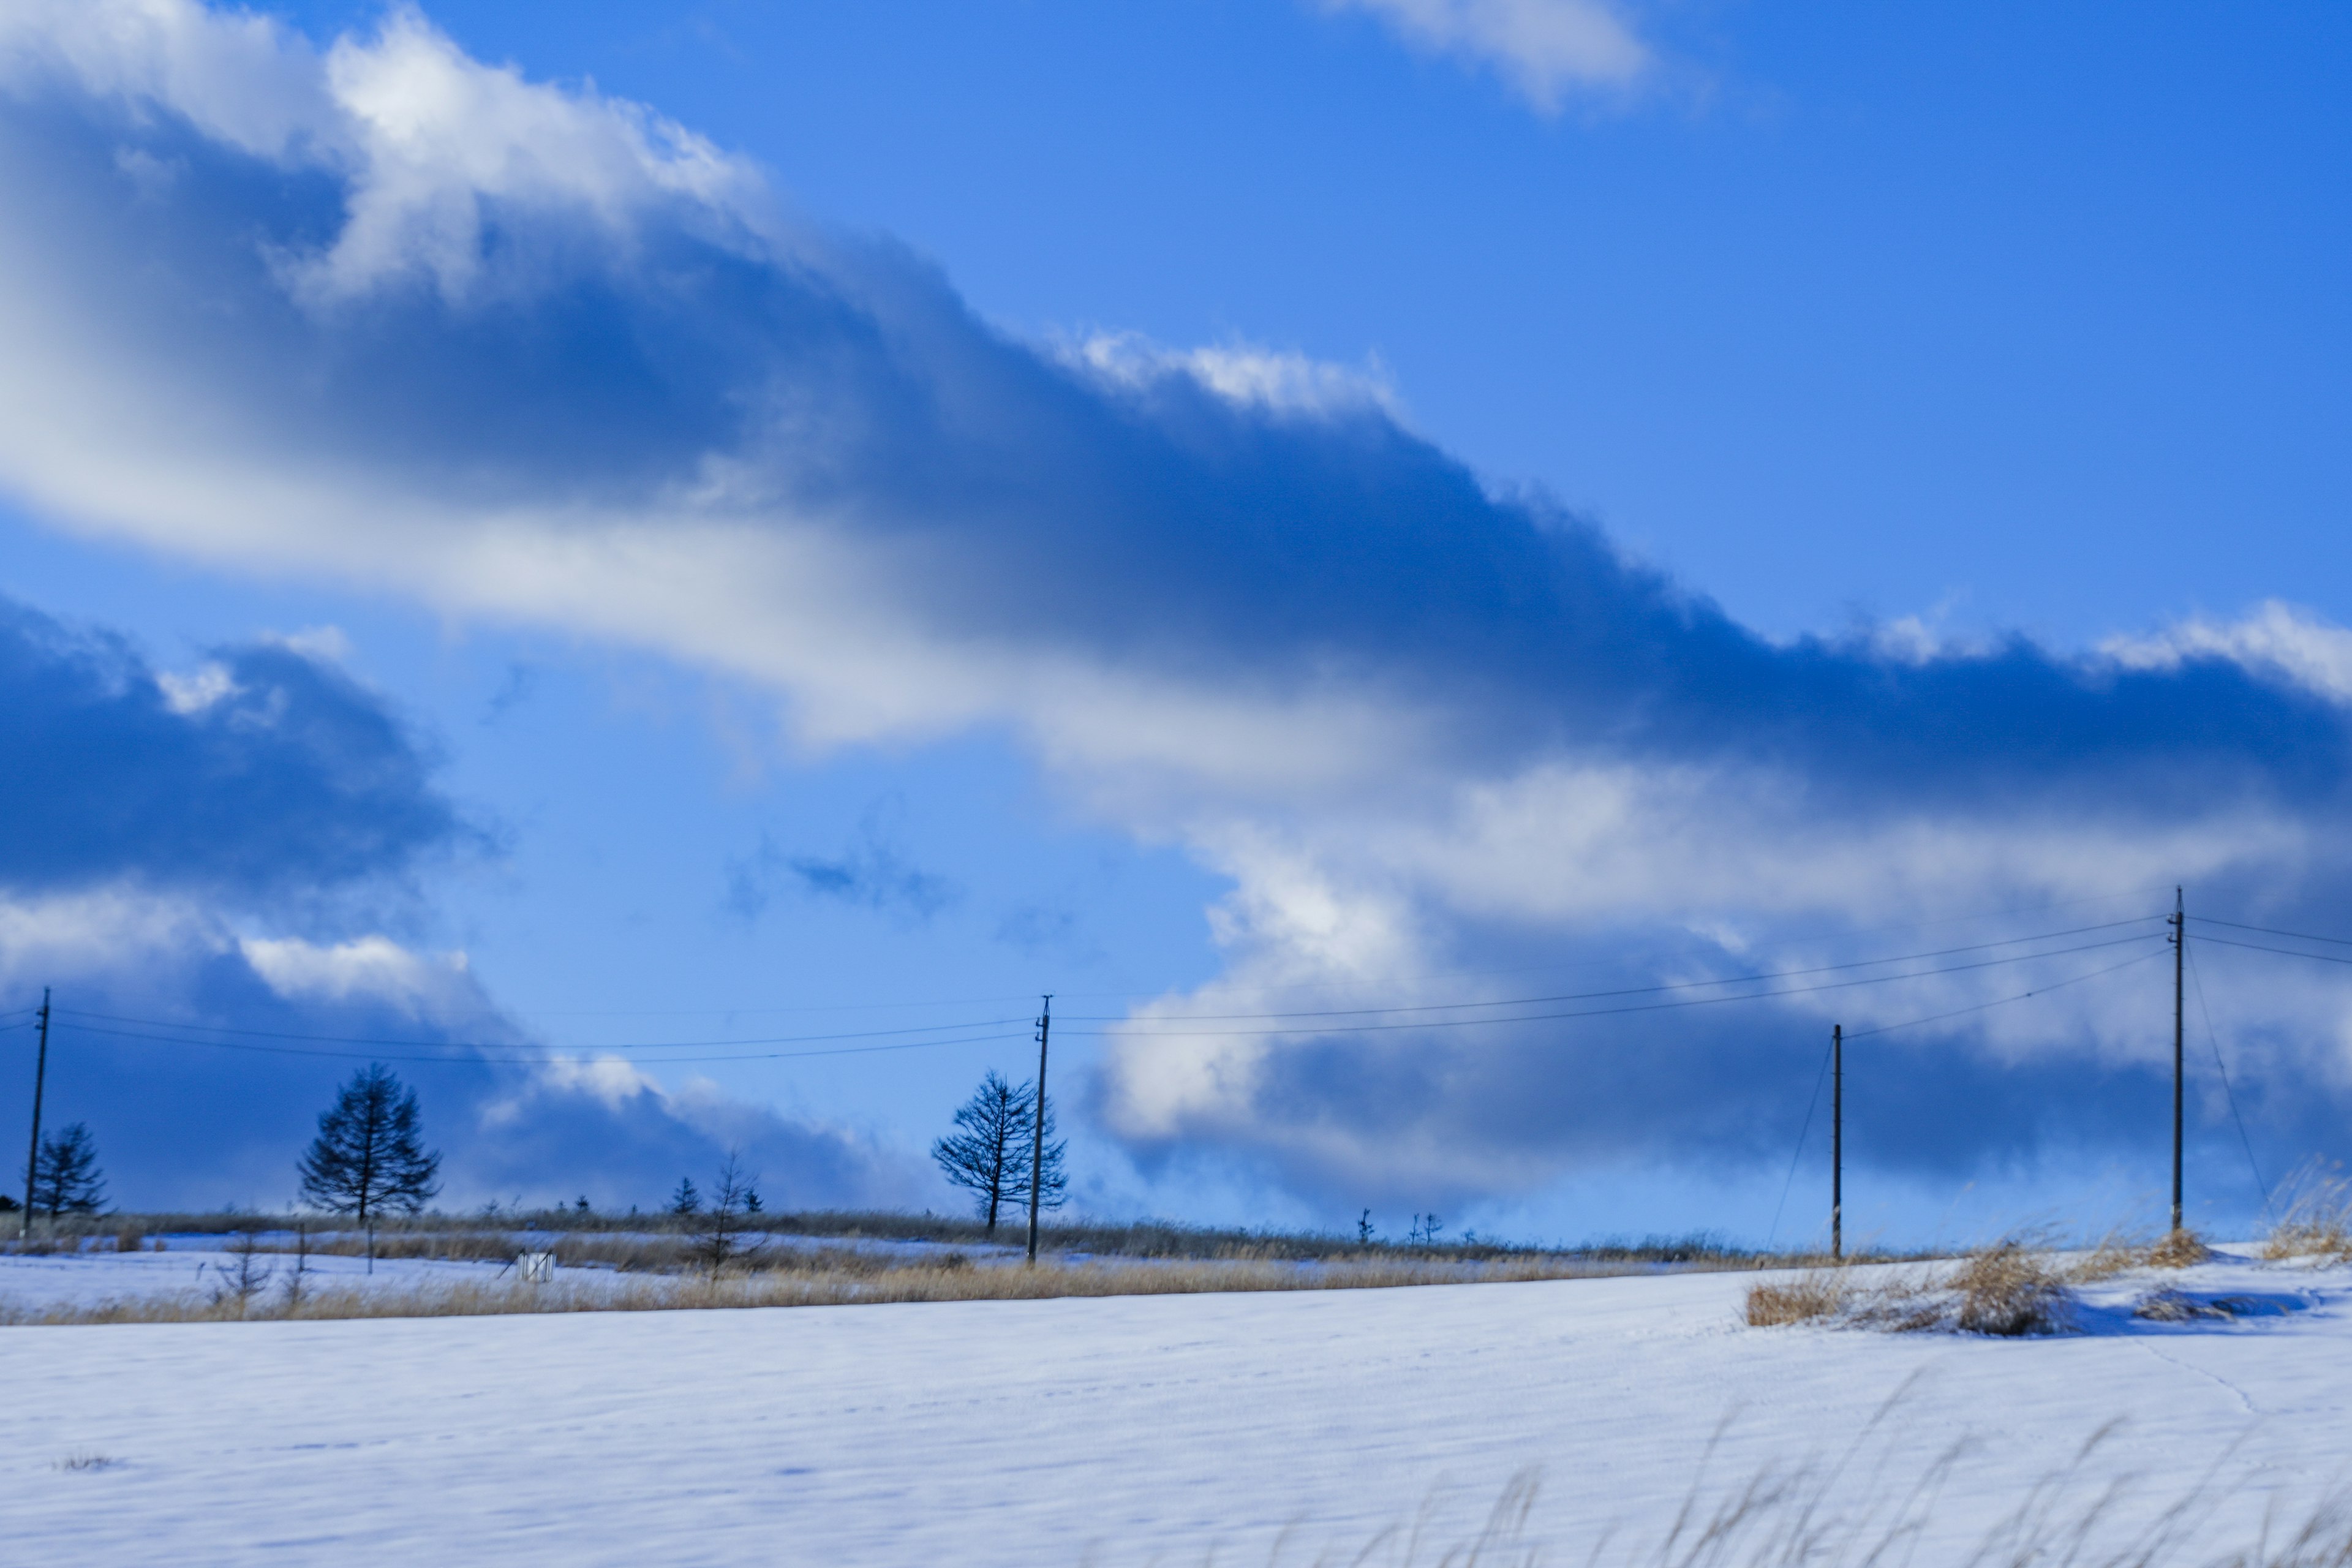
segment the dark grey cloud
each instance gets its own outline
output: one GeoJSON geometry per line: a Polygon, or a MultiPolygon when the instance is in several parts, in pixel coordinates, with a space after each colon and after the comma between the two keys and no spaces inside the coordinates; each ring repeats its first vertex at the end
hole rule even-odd
{"type": "MultiPolygon", "coordinates": [[[[664,1093],[620,1067],[546,1066],[544,1050],[477,991],[473,1016],[452,1017],[362,994],[306,999],[276,991],[237,948],[198,945],[145,956],[137,974],[93,963],[57,987],[44,1117],[88,1123],[98,1141],[116,1204],[126,1208],[202,1210],[228,1205],[282,1212],[296,1195],[295,1165],[339,1084],[371,1060],[384,1060],[420,1093],[427,1140],[445,1153],[445,1207],[490,1201],[568,1202],[583,1194],[604,1209],[656,1208],[684,1173],[701,1181],[730,1149],[739,1151],[772,1206],[859,1206],[906,1203],[923,1190],[908,1163],[863,1137],[709,1093],[664,1093]]],[[[21,1025],[2,1037],[11,1067],[0,1079],[0,1119],[21,1127],[29,1112],[30,1072],[16,1070],[32,1040],[21,1025]]]]}
{"type": "Polygon", "coordinates": [[[125,639],[101,631],[72,630],[26,606],[0,599],[0,710],[10,716],[11,758],[0,775],[0,887],[41,892],[122,879],[247,902],[402,875],[425,859],[482,840],[433,781],[434,757],[385,702],[330,665],[285,646],[259,643],[219,648],[175,690],[125,639]]]}

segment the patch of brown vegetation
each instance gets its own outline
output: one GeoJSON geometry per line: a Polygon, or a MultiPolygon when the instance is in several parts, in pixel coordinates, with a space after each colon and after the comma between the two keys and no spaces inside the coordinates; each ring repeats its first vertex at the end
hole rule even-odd
{"type": "Polygon", "coordinates": [[[1969,1256],[1942,1284],[1954,1300],[1954,1326],[1962,1331],[2006,1337],[2059,1332],[2070,1324],[2072,1296],[2066,1279],[2044,1251],[2014,1240],[2005,1240],[1969,1256]]]}
{"type": "Polygon", "coordinates": [[[1809,1321],[1895,1332],[1950,1331],[2008,1337],[2061,1332],[2072,1325],[2071,1274],[2044,1247],[2014,1237],[1971,1253],[1946,1270],[1880,1269],[1863,1276],[1850,1270],[1813,1270],[1787,1279],[1760,1282],[1748,1292],[1744,1318],[1752,1326],[1776,1326],[1809,1321]]]}
{"type": "Polygon", "coordinates": [[[1484,1266],[1471,1276],[1450,1265],[1383,1258],[1328,1264],[1220,1260],[1182,1263],[1041,1261],[1037,1267],[978,1267],[954,1257],[915,1264],[841,1249],[770,1260],[770,1266],[725,1276],[604,1273],[531,1285],[509,1273],[496,1278],[378,1289],[359,1285],[314,1285],[300,1292],[240,1300],[186,1292],[45,1307],[0,1302],[0,1324],[19,1325],[427,1317],[554,1312],[783,1307],[1285,1290],[1396,1288],[1466,1282],[1513,1282],[1628,1273],[1627,1269],[1559,1261],[1507,1260],[1484,1266]]]}
{"type": "Polygon", "coordinates": [[[1778,1326],[1837,1318],[1845,1312],[1853,1291],[1843,1271],[1815,1268],[1789,1278],[1760,1281],[1750,1287],[1745,1296],[1744,1315],[1747,1324],[1757,1327],[1778,1326]]]}
{"type": "Polygon", "coordinates": [[[2307,1167],[2280,1186],[2280,1217],[2264,1239],[2261,1255],[2271,1260],[2311,1259],[2327,1262],[2352,1261],[2352,1183],[2332,1170],[2307,1167]]]}
{"type": "Polygon", "coordinates": [[[2205,1242],[2193,1232],[2186,1229],[2172,1230],[2147,1250],[2145,1260],[2147,1267],[2176,1269],[2189,1268],[2210,1260],[2214,1255],[2205,1242]]]}

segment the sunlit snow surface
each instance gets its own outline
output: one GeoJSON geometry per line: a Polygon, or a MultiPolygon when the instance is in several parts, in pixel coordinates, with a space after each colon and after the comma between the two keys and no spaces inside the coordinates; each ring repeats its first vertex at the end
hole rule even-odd
{"type": "MultiPolygon", "coordinates": [[[[2091,1290],[2081,1334],[2018,1342],[1742,1326],[1738,1307],[1752,1275],[1702,1275],[1392,1289],[702,1312],[0,1329],[0,1538],[6,1561],[79,1563],[994,1563],[1268,1562],[1287,1527],[1284,1561],[1347,1560],[1385,1526],[1421,1523],[1420,1562],[1471,1537],[1513,1476],[1535,1466],[1541,1488],[1528,1530],[1553,1561],[1580,1563],[1607,1530],[1601,1563],[1644,1562],[1695,1483],[1715,1500],[1772,1467],[1835,1469],[1832,1510],[1869,1532],[1893,1523],[1938,1457],[1970,1443],[1926,1500],[1915,1564],[1958,1561],[2106,1423],[2120,1423],[2062,1490],[2058,1511],[2080,1510],[2110,1477],[2138,1478],[2102,1529],[2129,1531],[2211,1474],[2189,1562],[2247,1543],[2272,1510],[2274,1533],[2344,1480],[2352,1446],[2352,1271],[2226,1262],[2161,1278],[2197,1295],[2257,1298],[2271,1310],[2229,1321],[2149,1324],[2126,1310],[2158,1278],[2136,1276],[2091,1290]]],[[[20,1300],[51,1299],[76,1271],[158,1267],[96,1258],[0,1260],[0,1288],[20,1300]]],[[[1404,1562],[1404,1534],[1366,1561],[1404,1562]]]]}

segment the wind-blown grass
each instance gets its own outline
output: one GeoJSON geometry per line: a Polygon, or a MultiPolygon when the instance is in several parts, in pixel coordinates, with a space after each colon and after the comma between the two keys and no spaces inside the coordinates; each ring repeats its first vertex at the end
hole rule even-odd
{"type": "Polygon", "coordinates": [[[2333,1263],[2352,1260],[2352,1182],[2336,1171],[2314,1165],[2305,1168],[2283,1184],[2277,1194],[2279,1217],[2263,1242],[2263,1257],[2272,1260],[2306,1259],[2333,1263]]]}
{"type": "Polygon", "coordinates": [[[2064,1331],[2072,1321],[2074,1284],[2115,1277],[2131,1268],[2149,1268],[2158,1247],[2137,1247],[2114,1237],[2071,1259],[2052,1250],[2041,1237],[2011,1237],[1965,1255],[1951,1264],[1912,1268],[1816,1268],[1759,1282],[1746,1295],[1743,1316],[1751,1326],[1769,1327],[1808,1322],[1896,1331],[1947,1331],[2011,1337],[2064,1331]]]}

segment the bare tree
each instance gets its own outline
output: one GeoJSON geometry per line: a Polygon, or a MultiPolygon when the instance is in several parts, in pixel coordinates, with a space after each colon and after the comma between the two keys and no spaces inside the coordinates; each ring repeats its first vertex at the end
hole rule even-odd
{"type": "Polygon", "coordinates": [[[215,1304],[235,1303],[240,1319],[247,1315],[252,1300],[265,1289],[272,1274],[271,1267],[257,1261],[261,1250],[256,1232],[248,1227],[238,1232],[238,1240],[226,1250],[226,1256],[235,1260],[234,1267],[226,1263],[217,1266],[212,1294],[215,1304]]]}
{"type": "Polygon", "coordinates": [[[384,1212],[415,1214],[439,1190],[436,1181],[441,1156],[423,1145],[416,1095],[380,1063],[356,1073],[320,1119],[320,1132],[299,1165],[303,1198],[320,1209],[355,1216],[367,1231],[369,1270],[373,1271],[375,1220],[384,1212]]]}
{"type": "Polygon", "coordinates": [[[737,1152],[730,1150],[718,1171],[718,1179],[706,1204],[696,1213],[694,1255],[715,1280],[726,1267],[754,1249],[744,1241],[750,1215],[759,1211],[753,1177],[742,1173],[737,1152]]]}
{"type": "Polygon", "coordinates": [[[43,1138],[36,1159],[31,1195],[35,1211],[47,1213],[53,1225],[61,1213],[96,1214],[103,1207],[106,1184],[98,1164],[95,1142],[84,1123],[76,1121],[43,1138]]]}

